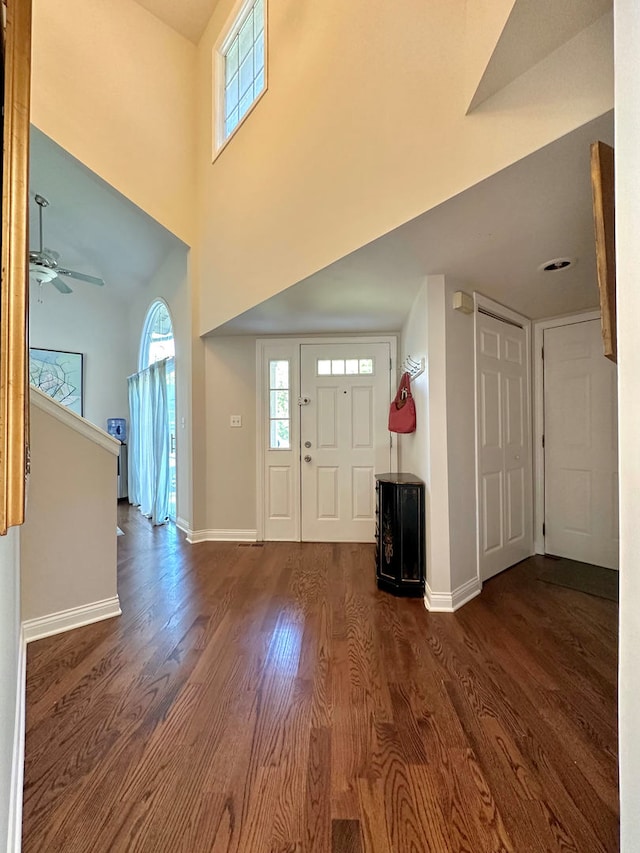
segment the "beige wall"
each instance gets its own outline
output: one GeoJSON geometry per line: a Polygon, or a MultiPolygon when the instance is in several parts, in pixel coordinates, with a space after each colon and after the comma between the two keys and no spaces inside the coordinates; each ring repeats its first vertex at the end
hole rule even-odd
{"type": "Polygon", "coordinates": [[[199,338],[194,336],[192,344],[192,378],[191,419],[191,468],[192,472],[191,505],[191,528],[195,530],[208,529],[207,499],[208,481],[209,472],[207,462],[207,453],[208,435],[206,419],[206,413],[208,396],[205,375],[205,343],[199,338]]]}
{"type": "MultiPolygon", "coordinates": [[[[412,434],[393,436],[398,442],[398,471],[412,473],[424,480],[426,487],[426,516],[428,521],[430,517],[429,458],[429,373],[427,369],[423,374],[412,382],[411,388],[416,408],[416,431],[412,434]]],[[[425,281],[417,294],[400,336],[398,358],[399,369],[404,359],[410,355],[415,361],[427,357],[427,286],[425,281]]],[[[400,368],[397,375],[399,382],[400,368]]]]}
{"type": "Polygon", "coordinates": [[[616,24],[616,235],[618,322],[618,391],[620,498],[620,663],[619,680],[621,853],[635,853],[640,847],[640,743],[637,729],[640,716],[640,575],[640,449],[638,438],[640,423],[640,399],[638,395],[638,378],[640,374],[640,346],[638,340],[638,324],[640,316],[640,291],[638,287],[638,269],[640,265],[640,174],[637,163],[640,146],[640,90],[638,86],[638,51],[640,43],[640,8],[635,0],[615,0],[616,24]]]}
{"type": "Polygon", "coordinates": [[[453,309],[453,292],[462,288],[447,277],[445,285],[444,304],[446,329],[447,433],[449,504],[449,527],[451,570],[451,586],[453,590],[477,576],[477,516],[475,444],[475,371],[474,348],[474,318],[453,309]]]}
{"type": "Polygon", "coordinates": [[[32,122],[51,138],[188,244],[194,236],[195,47],[132,0],[33,0],[32,122]]]}
{"type": "Polygon", "coordinates": [[[116,476],[117,456],[31,403],[31,475],[29,480],[27,518],[21,534],[22,616],[23,621],[47,616],[113,598],[117,595],[116,576],[116,476]]]}
{"type": "Polygon", "coordinates": [[[403,356],[410,354],[415,358],[426,357],[426,372],[411,386],[416,397],[417,427],[415,434],[400,437],[400,468],[424,478],[426,486],[426,581],[432,593],[450,594],[452,589],[451,549],[449,539],[449,501],[447,408],[446,315],[445,306],[446,284],[444,276],[428,276],[413,305],[400,337],[403,356]]]}
{"type": "Polygon", "coordinates": [[[400,437],[399,469],[419,475],[426,482],[426,527],[427,581],[432,593],[448,594],[477,575],[475,456],[474,334],[473,317],[454,311],[452,304],[453,293],[460,286],[442,276],[429,276],[418,294],[402,331],[401,342],[402,356],[426,357],[426,372],[411,385],[417,409],[417,429],[414,434],[400,437]]]}
{"type": "Polygon", "coordinates": [[[256,339],[251,337],[205,338],[206,462],[206,497],[207,505],[206,530],[256,530],[256,339]],[[229,424],[231,414],[242,415],[242,428],[231,428],[229,424]]]}
{"type": "Polygon", "coordinates": [[[449,532],[449,491],[448,466],[447,401],[446,340],[446,323],[445,308],[446,282],[444,276],[429,276],[427,280],[427,351],[429,446],[429,494],[427,526],[427,583],[432,592],[448,594],[452,591],[451,580],[451,558],[449,532]]]}
{"type": "Polygon", "coordinates": [[[400,15],[395,4],[380,1],[271,3],[269,10],[269,89],[223,153],[211,164],[212,48],[234,0],[221,0],[198,49],[198,137],[199,243],[207,248],[207,260],[198,278],[201,291],[200,332],[205,332],[600,114],[612,107],[611,21],[605,17],[507,87],[466,117],[467,50],[464,0],[435,3],[407,0],[400,15]]]}

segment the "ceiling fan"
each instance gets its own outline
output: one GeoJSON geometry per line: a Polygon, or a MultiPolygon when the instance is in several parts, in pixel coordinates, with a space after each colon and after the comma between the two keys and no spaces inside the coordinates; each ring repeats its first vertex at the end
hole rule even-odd
{"type": "Polygon", "coordinates": [[[75,271],[59,265],[59,253],[43,247],[43,209],[49,205],[49,200],[36,193],[35,200],[39,207],[39,250],[29,250],[29,268],[31,277],[40,284],[50,282],[61,294],[68,294],[74,291],[58,276],[64,276],[81,281],[100,286],[105,284],[104,279],[75,271]]]}

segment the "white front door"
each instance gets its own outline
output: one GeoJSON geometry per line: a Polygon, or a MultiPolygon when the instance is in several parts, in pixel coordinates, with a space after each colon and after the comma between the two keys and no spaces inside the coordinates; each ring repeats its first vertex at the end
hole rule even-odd
{"type": "Polygon", "coordinates": [[[529,416],[529,364],[527,322],[523,317],[519,326],[478,312],[476,322],[477,435],[479,529],[479,569],[481,578],[485,580],[531,555],[533,551],[532,526],[532,471],[529,416]]]}
{"type": "Polygon", "coordinates": [[[617,452],[617,367],[604,356],[599,319],[544,329],[544,400],[545,422],[544,432],[545,476],[545,549],[547,553],[610,568],[618,568],[618,477],[617,452]]]}
{"type": "Polygon", "coordinates": [[[390,347],[388,343],[355,342],[348,344],[303,344],[300,351],[301,383],[300,438],[301,450],[301,537],[303,541],[373,542],[375,535],[375,474],[391,471],[390,437],[386,426],[391,395],[390,380],[390,347]]]}

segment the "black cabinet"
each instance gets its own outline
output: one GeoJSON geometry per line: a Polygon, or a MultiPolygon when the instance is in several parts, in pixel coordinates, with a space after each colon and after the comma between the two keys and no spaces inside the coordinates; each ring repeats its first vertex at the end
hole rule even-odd
{"type": "Polygon", "coordinates": [[[376,475],[376,571],[378,587],[401,595],[420,596],[424,594],[425,573],[424,544],[424,482],[411,474],[401,473],[376,475]]]}

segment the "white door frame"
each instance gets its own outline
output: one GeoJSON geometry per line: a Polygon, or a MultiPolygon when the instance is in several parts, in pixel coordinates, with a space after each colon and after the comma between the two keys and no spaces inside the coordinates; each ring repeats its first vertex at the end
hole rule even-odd
{"type": "Polygon", "coordinates": [[[542,354],[545,329],[571,325],[600,319],[601,315],[599,310],[592,310],[534,322],[533,333],[534,401],[534,549],[537,554],[545,554],[545,541],[543,533],[543,526],[545,519],[545,476],[543,438],[545,430],[544,403],[544,363],[542,354]]]}
{"type": "MultiPolygon", "coordinates": [[[[475,421],[476,481],[476,569],[478,582],[481,590],[483,583],[480,558],[482,546],[481,537],[482,523],[481,498],[480,494],[481,484],[480,459],[480,428],[478,416],[478,363],[477,358],[478,336],[478,319],[480,307],[497,316],[514,322],[522,326],[526,336],[526,343],[525,348],[527,359],[527,368],[526,372],[527,382],[526,397],[527,409],[526,416],[529,423],[529,429],[530,453],[533,440],[532,412],[531,353],[531,320],[507,307],[474,291],[474,399],[475,421]]],[[[534,493],[529,496],[534,505],[534,493]]],[[[532,486],[534,478],[532,469],[532,486]]],[[[532,532],[535,537],[535,528],[532,532]]]]}
{"type": "MultiPolygon", "coordinates": [[[[266,392],[264,380],[268,347],[290,347],[291,357],[296,373],[292,387],[292,403],[296,403],[300,393],[300,384],[301,380],[299,362],[300,346],[306,344],[345,344],[368,343],[388,343],[390,352],[392,385],[397,373],[397,334],[381,334],[377,335],[281,337],[259,338],[256,342],[256,527],[256,541],[264,541],[265,521],[264,517],[265,509],[265,439],[264,416],[266,401],[266,392]]],[[[298,495],[295,505],[296,512],[295,525],[295,541],[301,541],[301,519],[299,490],[300,476],[300,453],[294,455],[295,461],[293,476],[298,488],[298,495]]],[[[397,441],[392,437],[391,446],[391,472],[397,472],[397,441]]],[[[294,434],[299,447],[299,413],[294,434]]]]}

